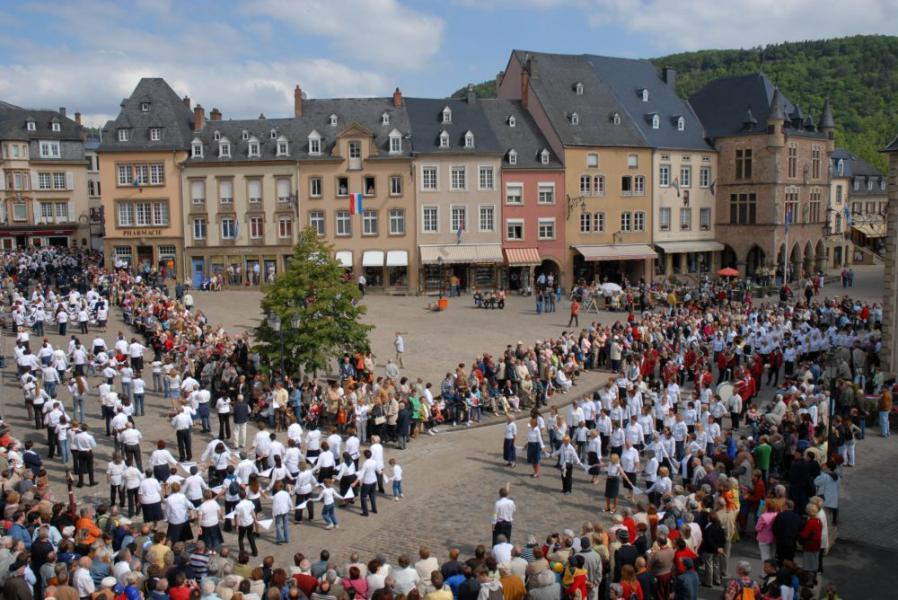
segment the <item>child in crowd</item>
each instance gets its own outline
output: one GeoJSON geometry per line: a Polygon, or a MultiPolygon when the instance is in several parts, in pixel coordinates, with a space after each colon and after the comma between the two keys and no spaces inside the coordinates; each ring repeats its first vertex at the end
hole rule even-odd
{"type": "Polygon", "coordinates": [[[392,469],[393,474],[392,479],[392,486],[393,500],[397,501],[404,496],[402,488],[402,467],[397,463],[395,458],[390,458],[388,463],[392,469]]]}

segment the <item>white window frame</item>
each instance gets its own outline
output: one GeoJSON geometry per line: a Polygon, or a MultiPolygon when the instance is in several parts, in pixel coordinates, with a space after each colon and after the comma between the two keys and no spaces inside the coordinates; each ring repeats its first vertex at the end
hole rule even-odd
{"type": "Polygon", "coordinates": [[[462,192],[467,191],[467,186],[466,165],[452,165],[450,168],[450,191],[457,192],[462,192]],[[457,185],[456,176],[459,172],[461,175],[461,186],[457,185]]]}
{"type": "Polygon", "coordinates": [[[248,226],[249,232],[249,239],[264,239],[265,218],[260,216],[253,216],[249,218],[248,226]]]}
{"type": "Polygon", "coordinates": [[[598,211],[593,214],[593,232],[598,233],[604,233],[606,229],[606,225],[607,217],[605,211],[598,211]]]}
{"type": "Polygon", "coordinates": [[[508,161],[511,166],[517,165],[517,153],[514,149],[510,149],[508,153],[508,161]]]}
{"type": "Polygon", "coordinates": [[[309,198],[321,198],[323,195],[323,181],[322,177],[318,176],[309,177],[309,198]],[[316,182],[317,184],[317,193],[316,190],[316,182]]]}
{"type": "Polygon", "coordinates": [[[51,123],[51,131],[56,132],[60,132],[61,130],[61,124],[57,121],[55,121],[51,123]]]}
{"type": "Polygon", "coordinates": [[[205,218],[197,217],[192,220],[192,234],[194,240],[206,240],[208,233],[208,227],[207,222],[205,218]]]}
{"type": "Polygon", "coordinates": [[[712,217],[712,209],[709,207],[705,207],[699,209],[699,227],[701,231],[708,231],[711,229],[712,217]],[[707,216],[705,219],[705,214],[707,216]]]}
{"type": "Polygon", "coordinates": [[[627,160],[627,164],[628,168],[632,169],[634,168],[638,168],[639,164],[639,158],[638,154],[634,154],[630,153],[632,154],[628,154],[627,160]]]}
{"type": "Polygon", "coordinates": [[[450,205],[450,233],[457,233],[459,229],[459,223],[456,217],[456,210],[462,211],[463,223],[461,223],[463,231],[469,231],[467,219],[468,214],[467,209],[467,205],[459,205],[450,205]]]}
{"type": "Polygon", "coordinates": [[[129,134],[129,130],[126,128],[120,128],[117,133],[117,138],[119,142],[128,142],[130,137],[129,134]]]}
{"type": "Polygon", "coordinates": [[[692,231],[692,211],[691,207],[680,207],[679,214],[679,231],[692,231]],[[684,220],[684,216],[689,217],[684,220]]]}
{"type": "Polygon", "coordinates": [[[194,141],[191,145],[191,158],[203,158],[203,145],[201,141],[194,141]]]}
{"type": "Polygon", "coordinates": [[[442,124],[452,124],[452,111],[447,105],[442,111],[442,124]]]}
{"type": "Polygon", "coordinates": [[[390,208],[388,215],[388,227],[389,235],[394,236],[398,236],[405,235],[406,231],[406,217],[404,208],[390,208]],[[397,223],[401,226],[396,227],[397,223]]]}
{"type": "Polygon", "coordinates": [[[277,157],[289,157],[289,142],[283,140],[279,140],[281,141],[277,141],[277,149],[276,153],[277,157]]]}
{"type": "Polygon", "coordinates": [[[555,218],[539,218],[537,226],[537,240],[553,240],[557,238],[557,227],[555,218]],[[543,235],[543,226],[551,226],[552,235],[543,235]]]}
{"type": "Polygon", "coordinates": [[[548,150],[544,149],[540,151],[540,161],[542,165],[548,165],[549,163],[550,156],[548,150]]]}
{"type": "Polygon", "coordinates": [[[293,239],[293,219],[290,217],[278,217],[278,239],[293,239]],[[289,232],[285,233],[285,223],[289,228],[289,232]]]}
{"type": "Polygon", "coordinates": [[[394,197],[402,196],[404,187],[403,183],[403,179],[401,175],[391,175],[389,178],[389,196],[394,197]]]}
{"type": "Polygon", "coordinates": [[[321,155],[321,146],[322,148],[321,137],[316,130],[308,135],[309,154],[313,156],[321,155]]]}
{"type": "Polygon", "coordinates": [[[189,179],[190,187],[190,194],[191,204],[195,206],[204,205],[206,201],[205,184],[205,179],[189,179]]]}
{"type": "Polygon", "coordinates": [[[582,83],[583,82],[577,82],[575,85],[575,94],[578,95],[583,95],[584,93],[584,87],[582,83]]]}
{"type": "Polygon", "coordinates": [[[59,141],[49,140],[43,140],[39,142],[39,154],[40,158],[61,158],[61,147],[59,141]]]}
{"type": "Polygon", "coordinates": [[[692,167],[688,165],[681,165],[680,170],[680,188],[691,188],[691,183],[692,167]]]}
{"type": "Polygon", "coordinates": [[[156,127],[152,127],[150,130],[150,141],[157,142],[161,140],[161,128],[156,127]]]}
{"type": "Polygon", "coordinates": [[[439,140],[439,147],[443,149],[449,148],[449,134],[445,130],[440,133],[439,140]]]}
{"type": "Polygon", "coordinates": [[[421,183],[420,190],[426,192],[434,192],[439,191],[439,167],[435,165],[421,165],[421,183]],[[433,178],[433,185],[428,188],[428,174],[432,172],[433,178]]]}
{"type": "Polygon", "coordinates": [[[249,141],[248,146],[247,154],[248,158],[256,158],[260,157],[260,150],[261,146],[260,142],[256,141],[249,141]]]}
{"type": "Polygon", "coordinates": [[[336,114],[331,114],[329,117],[329,125],[332,126],[337,126],[338,122],[338,118],[336,114]]]}
{"type": "Polygon", "coordinates": [[[677,130],[680,131],[684,131],[685,129],[685,118],[681,116],[677,118],[677,130]]]}
{"type": "Polygon", "coordinates": [[[523,206],[524,202],[524,184],[521,182],[507,182],[505,186],[505,192],[504,203],[508,206],[523,206]],[[518,191],[517,197],[519,201],[510,201],[510,199],[514,190],[518,191]]]}
{"type": "Polygon", "coordinates": [[[537,204],[542,205],[553,205],[556,203],[555,184],[554,182],[538,182],[537,187],[537,204]],[[543,197],[543,193],[547,191],[551,193],[551,201],[544,201],[543,197]]]}
{"type": "Polygon", "coordinates": [[[509,241],[525,241],[526,236],[525,229],[525,220],[521,218],[509,218],[505,220],[505,239],[509,241]],[[509,235],[511,226],[520,226],[520,237],[513,237],[509,235]]]}
{"type": "Polygon", "coordinates": [[[573,112],[570,116],[570,121],[571,125],[576,126],[580,125],[579,124],[579,116],[577,112],[573,112]]]}
{"type": "Polygon", "coordinates": [[[218,180],[218,191],[219,203],[228,205],[233,204],[234,189],[233,184],[233,179],[227,178],[222,178],[218,180]],[[229,188],[229,194],[223,196],[223,186],[229,188]]]}
{"type": "Polygon", "coordinates": [[[219,154],[220,158],[231,158],[231,144],[225,141],[221,141],[219,145],[219,154]]]}
{"type": "Polygon", "coordinates": [[[670,207],[659,207],[658,230],[667,232],[671,230],[671,212],[672,212],[670,207]]]}
{"type": "Polygon", "coordinates": [[[315,230],[317,235],[321,236],[325,235],[326,227],[326,218],[324,210],[313,210],[309,212],[309,226],[315,230]]]}
{"type": "Polygon", "coordinates": [[[400,134],[396,133],[391,133],[389,137],[389,154],[398,154],[402,153],[402,138],[400,134]]]}
{"type": "Polygon", "coordinates": [[[47,172],[38,172],[38,190],[53,190],[53,178],[51,173],[47,172]]]}
{"type": "Polygon", "coordinates": [[[26,130],[29,131],[36,131],[36,122],[32,120],[28,120],[26,123],[26,130]]]}
{"type": "Polygon", "coordinates": [[[365,209],[362,213],[361,218],[362,224],[361,235],[364,237],[376,237],[379,233],[379,224],[378,211],[369,209],[365,209]],[[373,228],[369,227],[373,222],[373,228]]]}
{"type": "Polygon", "coordinates": [[[633,232],[644,232],[646,227],[646,213],[643,211],[633,211],[633,232]]]}
{"type": "Polygon", "coordinates": [[[659,115],[655,114],[653,115],[652,116],[652,122],[651,120],[652,129],[659,129],[660,127],[660,119],[659,115]]]}
{"type": "Polygon", "coordinates": [[[496,225],[496,206],[493,204],[483,204],[478,206],[478,232],[494,232],[496,225]],[[485,210],[489,212],[489,219],[492,224],[488,227],[484,227],[484,212],[485,210]]]}
{"type": "Polygon", "coordinates": [[[599,153],[588,153],[586,156],[586,168],[598,168],[599,164],[599,153]]]}
{"type": "Polygon", "coordinates": [[[660,164],[659,167],[659,187],[665,188],[670,187],[671,164],[660,164]]]}
{"type": "Polygon", "coordinates": [[[335,212],[335,237],[352,237],[352,216],[348,210],[339,210],[335,212]]]}
{"type": "Polygon", "coordinates": [[[632,195],[639,196],[645,196],[645,177],[641,175],[637,175],[633,177],[633,186],[632,195]]]}
{"type": "Polygon", "coordinates": [[[276,198],[278,203],[289,203],[292,196],[292,180],[288,177],[277,177],[275,181],[276,198]],[[282,188],[285,183],[287,187],[287,195],[282,195],[283,190],[282,188]]]}
{"type": "Polygon", "coordinates": [[[233,218],[222,218],[220,225],[221,240],[232,240],[237,238],[237,221],[233,218]],[[226,224],[230,224],[230,227],[226,228],[226,224]]]}
{"type": "Polygon", "coordinates": [[[263,181],[261,177],[246,178],[246,186],[247,202],[251,204],[261,204],[264,200],[264,188],[263,181]],[[251,189],[254,183],[258,183],[259,188],[258,190],[259,196],[252,196],[251,189]]]}
{"type": "Polygon", "coordinates": [[[467,131],[464,137],[464,147],[467,149],[475,149],[475,141],[473,132],[467,131]]]}
{"type": "Polygon", "coordinates": [[[439,225],[440,221],[439,214],[439,206],[433,205],[428,206],[422,206],[422,212],[421,216],[422,222],[422,232],[431,234],[434,233],[439,233],[440,228],[439,225]],[[434,217],[434,228],[429,228],[428,218],[428,214],[432,214],[434,217]]]}
{"type": "Polygon", "coordinates": [[[581,212],[579,219],[579,232],[582,234],[587,234],[592,232],[592,214],[588,212],[581,212]]]}
{"type": "Polygon", "coordinates": [[[622,211],[620,214],[620,231],[627,233],[632,232],[633,220],[633,215],[632,211],[622,211]]]}
{"type": "Polygon", "coordinates": [[[491,191],[495,189],[495,168],[491,165],[478,165],[478,191],[491,191]],[[488,186],[484,186],[484,174],[488,172],[489,184],[488,186]]]}
{"type": "Polygon", "coordinates": [[[711,181],[711,166],[701,166],[699,173],[699,186],[702,188],[709,188],[711,181]]]}

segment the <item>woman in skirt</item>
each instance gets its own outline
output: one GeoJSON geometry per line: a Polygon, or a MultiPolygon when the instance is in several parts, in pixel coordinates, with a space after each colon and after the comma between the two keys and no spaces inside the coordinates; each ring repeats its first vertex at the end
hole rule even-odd
{"type": "Polygon", "coordinates": [[[513,468],[516,464],[516,453],[515,440],[517,431],[517,427],[513,415],[508,414],[507,417],[507,422],[505,427],[503,445],[503,458],[505,461],[505,466],[513,468]]]}
{"type": "Polygon", "coordinates": [[[155,526],[156,522],[164,519],[162,507],[162,486],[158,479],[153,476],[153,471],[148,469],[146,472],[146,478],[141,481],[138,492],[142,510],[144,523],[148,523],[155,526]]]}
{"type": "Polygon", "coordinates": [[[208,489],[204,491],[204,501],[197,509],[199,524],[201,528],[201,538],[205,543],[207,548],[213,551],[218,551],[221,547],[224,541],[221,531],[221,522],[224,516],[224,512],[216,498],[215,493],[208,489]]]}
{"type": "Polygon", "coordinates": [[[540,477],[540,471],[541,455],[544,445],[539,421],[537,417],[532,417],[528,425],[527,444],[527,463],[531,465],[533,470],[531,477],[536,478],[540,477]]]}
{"type": "Polygon", "coordinates": [[[617,508],[617,498],[619,494],[621,477],[629,484],[629,480],[620,465],[620,456],[612,453],[607,471],[607,476],[605,490],[606,507],[604,512],[616,512],[617,508]]]}
{"type": "MultiPolygon", "coordinates": [[[[357,478],[356,473],[356,467],[353,459],[349,452],[342,453],[342,461],[337,470],[337,479],[339,483],[339,496],[345,496],[357,478]]],[[[344,501],[341,507],[346,507],[347,504],[354,503],[354,498],[344,501]]]]}
{"type": "Polygon", "coordinates": [[[601,438],[599,432],[594,429],[590,433],[587,445],[587,461],[589,474],[592,476],[592,485],[598,484],[598,478],[601,466],[601,438]]]}

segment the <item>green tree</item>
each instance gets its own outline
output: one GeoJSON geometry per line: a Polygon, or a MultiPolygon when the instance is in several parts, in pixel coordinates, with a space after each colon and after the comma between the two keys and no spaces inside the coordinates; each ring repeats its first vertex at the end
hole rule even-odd
{"type": "Polygon", "coordinates": [[[366,307],[359,303],[361,295],[354,283],[344,277],[344,269],[333,257],[333,249],[310,228],[303,232],[295,248],[287,270],[265,289],[262,307],[266,316],[277,315],[281,323],[280,332],[273,331],[266,317],[256,331],[259,353],[274,365],[279,365],[281,358],[281,335],[283,335],[284,360],[288,373],[301,366],[305,371],[319,371],[327,369],[331,360],[339,358],[343,353],[369,349],[368,335],[373,326],[361,322],[361,318],[366,312],[366,307]],[[298,327],[293,326],[298,317],[298,327]]]}

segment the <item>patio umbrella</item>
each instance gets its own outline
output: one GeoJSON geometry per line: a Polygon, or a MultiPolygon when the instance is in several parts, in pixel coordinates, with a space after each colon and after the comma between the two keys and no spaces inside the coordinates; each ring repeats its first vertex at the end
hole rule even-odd
{"type": "Polygon", "coordinates": [[[728,268],[723,268],[718,271],[717,274],[722,277],[735,277],[739,276],[739,272],[735,269],[727,267],[728,268]]]}
{"type": "Polygon", "coordinates": [[[611,294],[622,291],[622,287],[619,284],[611,282],[606,282],[601,285],[602,291],[606,293],[611,294]]]}

